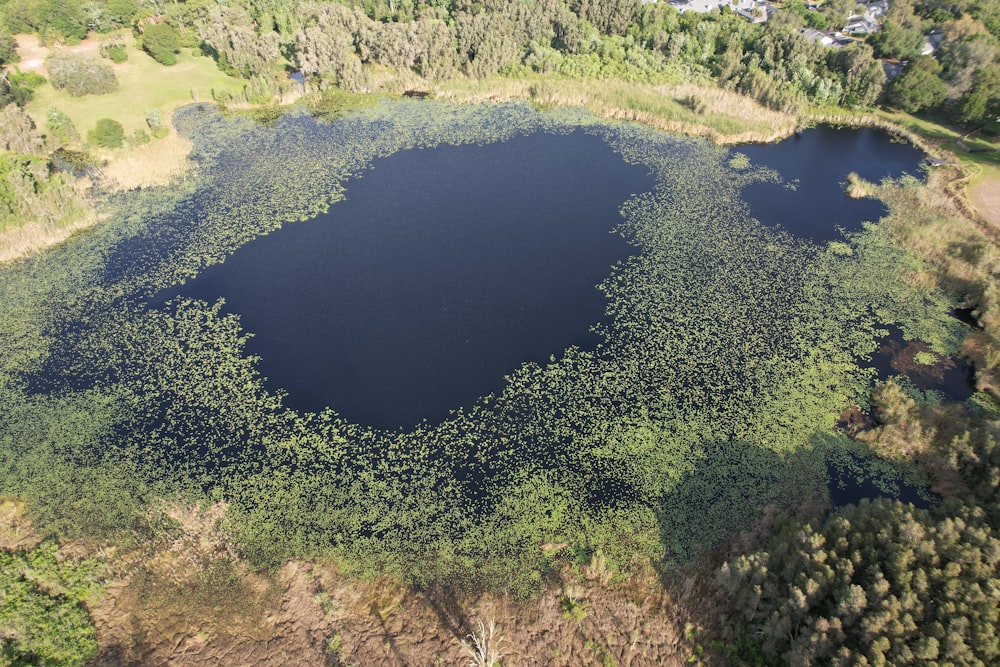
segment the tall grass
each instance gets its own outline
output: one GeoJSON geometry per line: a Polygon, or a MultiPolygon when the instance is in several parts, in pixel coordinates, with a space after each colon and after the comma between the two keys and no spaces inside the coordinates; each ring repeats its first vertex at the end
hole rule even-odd
{"type": "Polygon", "coordinates": [[[596,81],[540,76],[523,79],[496,78],[481,80],[459,79],[437,83],[433,88],[437,98],[472,103],[502,102],[524,100],[540,105],[584,107],[601,118],[636,121],[664,131],[694,136],[704,136],[719,144],[729,145],[741,143],[773,141],[791,135],[798,125],[798,119],[794,116],[765,108],[752,99],[733,92],[710,86],[688,83],[645,84],[611,80],[596,81]]]}
{"type": "Polygon", "coordinates": [[[190,165],[187,159],[191,149],[191,143],[172,129],[166,137],[148,144],[121,151],[106,151],[101,155],[108,160],[106,167],[102,168],[99,177],[101,184],[114,190],[128,190],[166,185],[185,173],[190,165]]]}

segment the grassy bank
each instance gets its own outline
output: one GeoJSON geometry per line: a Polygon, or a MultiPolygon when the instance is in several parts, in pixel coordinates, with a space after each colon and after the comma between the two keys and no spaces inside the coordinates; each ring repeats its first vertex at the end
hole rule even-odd
{"type": "Polygon", "coordinates": [[[482,80],[456,79],[435,84],[433,90],[439,99],[476,103],[524,100],[539,105],[584,107],[597,116],[608,119],[636,121],[667,132],[706,137],[719,144],[727,145],[751,142],[769,142],[788,136],[796,129],[799,120],[794,116],[767,109],[752,99],[714,86],[694,83],[674,83],[646,84],[612,80],[596,81],[550,76],[534,76],[524,79],[495,78],[482,80]]]}

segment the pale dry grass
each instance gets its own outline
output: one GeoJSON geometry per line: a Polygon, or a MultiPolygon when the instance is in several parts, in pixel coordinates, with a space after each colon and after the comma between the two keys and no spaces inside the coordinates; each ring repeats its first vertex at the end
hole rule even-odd
{"type": "Polygon", "coordinates": [[[751,142],[771,142],[791,135],[800,124],[795,116],[767,109],[752,99],[724,89],[694,84],[644,84],[615,81],[598,82],[551,77],[535,77],[526,79],[508,79],[500,78],[481,80],[459,79],[436,83],[433,88],[438,99],[469,103],[499,103],[513,101],[527,101],[541,105],[582,107],[602,118],[639,122],[664,131],[708,138],[717,144],[728,145],[751,142]],[[690,109],[681,100],[695,98],[701,107],[698,111],[690,109]]]}
{"type": "Polygon", "coordinates": [[[167,136],[147,144],[130,148],[126,150],[102,151],[101,157],[108,160],[107,165],[101,169],[99,177],[101,184],[115,190],[129,190],[167,185],[186,174],[191,165],[188,159],[192,147],[190,142],[172,128],[167,136]]]}
{"type": "Polygon", "coordinates": [[[14,551],[24,549],[31,549],[41,541],[40,537],[32,530],[30,519],[24,515],[25,503],[17,499],[0,497],[0,550],[14,551]]]}
{"type": "Polygon", "coordinates": [[[975,183],[968,187],[969,197],[981,216],[991,225],[1000,230],[1000,168],[994,167],[984,167],[981,174],[975,183]]]}
{"type": "MultiPolygon", "coordinates": [[[[93,226],[99,219],[95,211],[91,209],[80,213],[71,223],[44,222],[35,220],[30,220],[18,226],[0,232],[0,265],[16,260],[43,249],[60,244],[76,234],[93,226]]],[[[76,186],[78,193],[82,195],[91,183],[83,178],[76,186]]]]}

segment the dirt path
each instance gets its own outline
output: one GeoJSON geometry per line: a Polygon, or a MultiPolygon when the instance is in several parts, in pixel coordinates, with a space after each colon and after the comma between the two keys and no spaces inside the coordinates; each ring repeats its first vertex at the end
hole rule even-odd
{"type": "MultiPolygon", "coordinates": [[[[17,46],[16,51],[21,59],[15,66],[23,72],[35,72],[48,78],[45,62],[53,49],[48,46],[41,44],[38,37],[32,34],[19,34],[14,36],[17,46]]],[[[99,51],[99,40],[95,37],[89,37],[76,45],[70,46],[58,46],[53,48],[70,52],[96,56],[99,51]]]]}

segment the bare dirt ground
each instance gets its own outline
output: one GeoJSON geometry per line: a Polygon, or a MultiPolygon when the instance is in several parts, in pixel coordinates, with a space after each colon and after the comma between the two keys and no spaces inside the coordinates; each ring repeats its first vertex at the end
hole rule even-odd
{"type": "Polygon", "coordinates": [[[990,168],[977,183],[968,189],[970,199],[982,217],[996,228],[1000,230],[1000,168],[990,168]]]}
{"type": "Polygon", "coordinates": [[[41,44],[37,36],[32,34],[19,34],[14,36],[17,47],[17,52],[22,60],[14,65],[23,72],[33,71],[47,77],[49,76],[45,67],[45,61],[54,48],[71,52],[97,56],[99,49],[99,40],[95,37],[89,37],[76,45],[51,47],[41,44]]]}
{"type": "Polygon", "coordinates": [[[697,613],[705,614],[708,595],[691,579],[672,584],[668,592],[651,573],[608,586],[609,572],[600,566],[584,567],[580,574],[565,573],[562,585],[526,602],[499,596],[468,596],[442,588],[419,591],[386,577],[371,582],[343,578],[332,565],[294,560],[270,576],[253,573],[230,551],[218,527],[224,507],[207,511],[173,509],[168,514],[182,526],[182,532],[140,555],[111,554],[112,576],[104,596],[90,606],[102,646],[93,666],[143,665],[265,667],[290,665],[313,666],[465,666],[470,658],[462,642],[493,620],[504,667],[611,665],[630,667],[686,664],[702,638],[687,625],[697,613]],[[568,613],[566,600],[572,598],[574,613],[568,613]]]}
{"type": "Polygon", "coordinates": [[[504,667],[554,665],[619,665],[623,667],[684,664],[693,653],[695,645],[685,638],[675,611],[683,609],[651,585],[634,582],[612,589],[582,588],[584,612],[575,619],[564,614],[560,592],[551,592],[525,603],[492,597],[463,599],[444,591],[417,592],[392,581],[360,582],[343,579],[322,566],[292,561],[277,575],[277,590],[262,589],[252,596],[241,615],[230,613],[219,607],[192,608],[182,601],[165,602],[154,594],[144,598],[133,581],[113,585],[95,612],[103,648],[94,665],[315,665],[396,666],[465,665],[469,657],[461,643],[480,626],[494,620],[504,667]]]}

